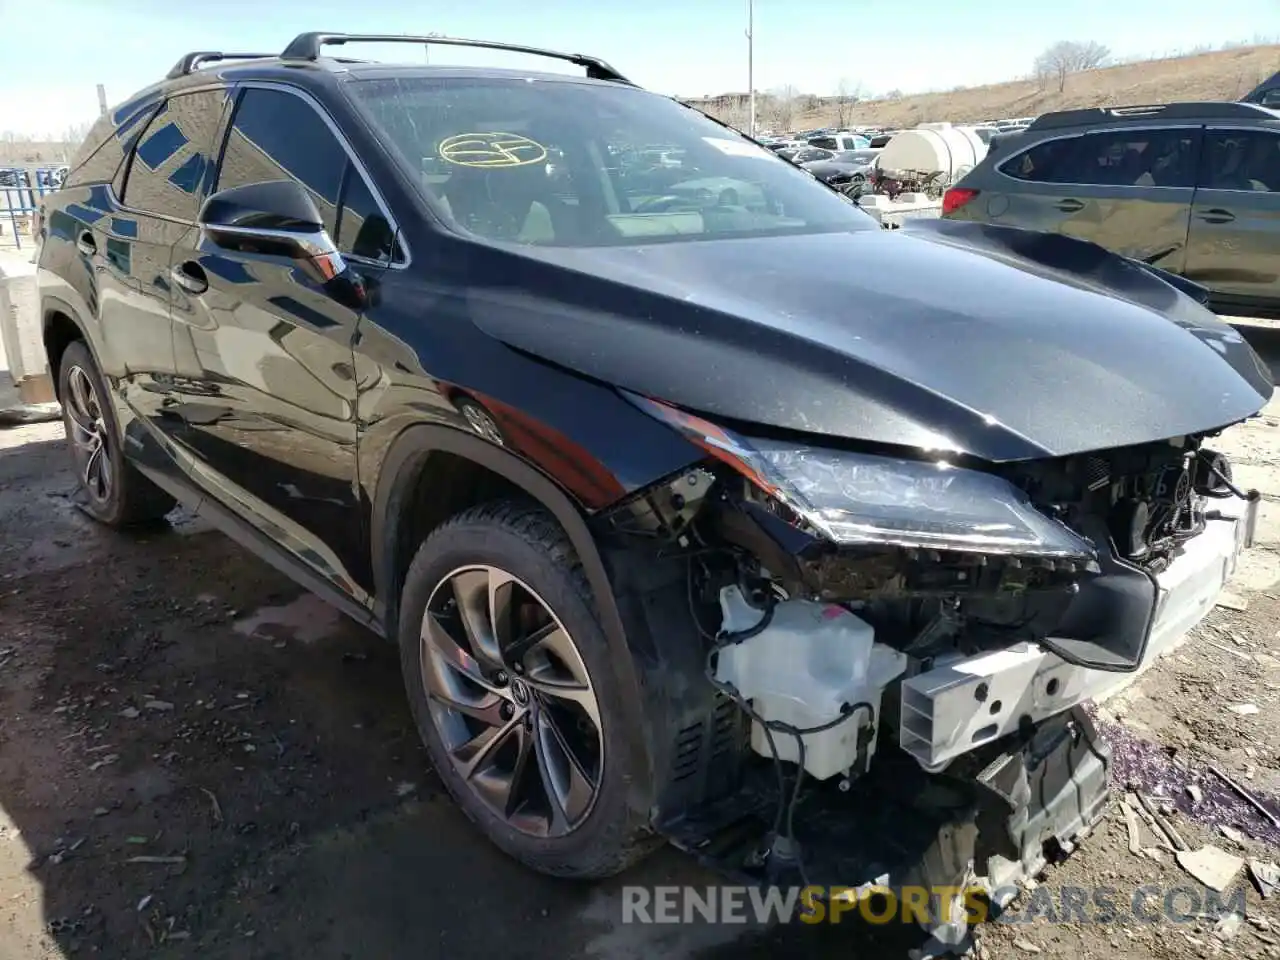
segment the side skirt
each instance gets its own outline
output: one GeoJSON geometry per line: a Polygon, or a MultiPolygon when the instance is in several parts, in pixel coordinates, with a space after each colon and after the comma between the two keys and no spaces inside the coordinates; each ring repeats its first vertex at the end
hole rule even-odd
{"type": "Polygon", "coordinates": [[[221,532],[306,589],[379,636],[384,636],[382,626],[371,611],[354,602],[275,544],[270,539],[228,508],[203,492],[176,472],[162,471],[131,458],[131,462],[150,480],[198,516],[208,521],[221,532]]]}

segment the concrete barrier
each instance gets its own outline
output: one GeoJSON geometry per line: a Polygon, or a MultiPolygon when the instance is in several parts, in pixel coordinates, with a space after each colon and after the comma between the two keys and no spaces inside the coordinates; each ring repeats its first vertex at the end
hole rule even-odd
{"type": "Polygon", "coordinates": [[[873,194],[860,197],[858,202],[862,209],[874,218],[886,229],[897,229],[904,220],[918,218],[937,218],[941,216],[942,203],[940,199],[933,199],[923,194],[905,193],[892,200],[886,195],[873,194]]]}
{"type": "Polygon", "coordinates": [[[0,423],[33,421],[57,416],[58,412],[44,350],[36,283],[36,268],[29,253],[6,253],[0,254],[0,423]]]}

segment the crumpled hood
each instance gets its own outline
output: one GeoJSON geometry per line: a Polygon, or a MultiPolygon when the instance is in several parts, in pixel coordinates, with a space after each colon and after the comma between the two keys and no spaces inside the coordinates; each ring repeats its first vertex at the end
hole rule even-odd
{"type": "Polygon", "coordinates": [[[471,319],[489,334],[517,348],[588,376],[710,416],[865,442],[953,449],[992,461],[1066,455],[1226,427],[1259,411],[1273,390],[1269,371],[1238,332],[1141,265],[1071,238],[965,222],[927,221],[906,229],[594,248],[524,248],[494,286],[469,291],[471,319]],[[563,268],[554,285],[546,282],[546,267],[563,268]]]}

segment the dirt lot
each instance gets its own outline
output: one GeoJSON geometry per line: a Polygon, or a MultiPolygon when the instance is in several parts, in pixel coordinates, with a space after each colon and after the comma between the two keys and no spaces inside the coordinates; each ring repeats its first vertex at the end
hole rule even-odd
{"type": "MultiPolygon", "coordinates": [[[[491,950],[527,958],[753,958],[902,955],[902,938],[850,927],[623,926],[619,881],[593,886],[555,882],[528,873],[490,849],[453,809],[429,771],[404,707],[395,653],[196,520],[124,538],[97,529],[76,510],[59,425],[0,429],[0,960],[54,957],[375,958],[482,955],[491,950]]],[[[1193,848],[1207,841],[1238,855],[1277,860],[1280,834],[1206,770],[1212,764],[1278,808],[1280,771],[1280,401],[1223,443],[1240,465],[1236,476],[1268,494],[1261,542],[1236,575],[1234,609],[1219,608],[1191,641],[1099,713],[1117,752],[1117,778],[1179,805],[1170,821],[1193,848]]],[[[1106,821],[1075,856],[1049,871],[1009,916],[1037,923],[987,924],[979,940],[984,956],[1130,960],[1221,956],[1280,957],[1280,895],[1264,902],[1240,872],[1235,882],[1247,889],[1247,921],[1218,932],[1203,890],[1142,827],[1143,855],[1129,853],[1125,819],[1114,803],[1106,821]],[[1112,888],[1120,913],[1110,924],[1062,914],[1062,890],[1112,888]],[[1183,888],[1172,904],[1184,921],[1139,922],[1129,908],[1135,889],[1153,883],[1153,911],[1169,890],[1183,888]]],[[[627,883],[707,885],[715,880],[675,852],[662,852],[627,876],[627,883]]]]}

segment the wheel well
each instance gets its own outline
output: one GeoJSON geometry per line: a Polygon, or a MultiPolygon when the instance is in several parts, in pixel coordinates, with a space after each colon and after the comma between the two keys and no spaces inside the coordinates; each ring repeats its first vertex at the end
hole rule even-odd
{"type": "Polygon", "coordinates": [[[449,518],[469,507],[499,499],[531,499],[525,490],[502,475],[462,455],[443,451],[433,451],[426,458],[400,511],[395,528],[392,597],[398,597],[406,574],[418,547],[434,529],[449,518]]]}
{"type": "Polygon", "coordinates": [[[372,496],[370,538],[375,547],[371,560],[381,622],[388,637],[398,638],[399,596],[409,564],[421,541],[445,518],[484,500],[510,498],[541,503],[566,533],[586,575],[609,647],[621,695],[619,706],[623,736],[636,770],[650,771],[650,776],[634,784],[628,801],[646,812],[652,808],[652,758],[646,732],[645,698],[610,574],[581,508],[560,485],[526,461],[468,431],[433,423],[419,423],[402,430],[378,466],[379,481],[372,496]]]}
{"type": "Polygon", "coordinates": [[[73,320],[62,312],[54,311],[46,316],[43,331],[43,339],[55,395],[59,400],[60,382],[59,372],[62,356],[71,343],[84,339],[83,333],[73,320]]]}

